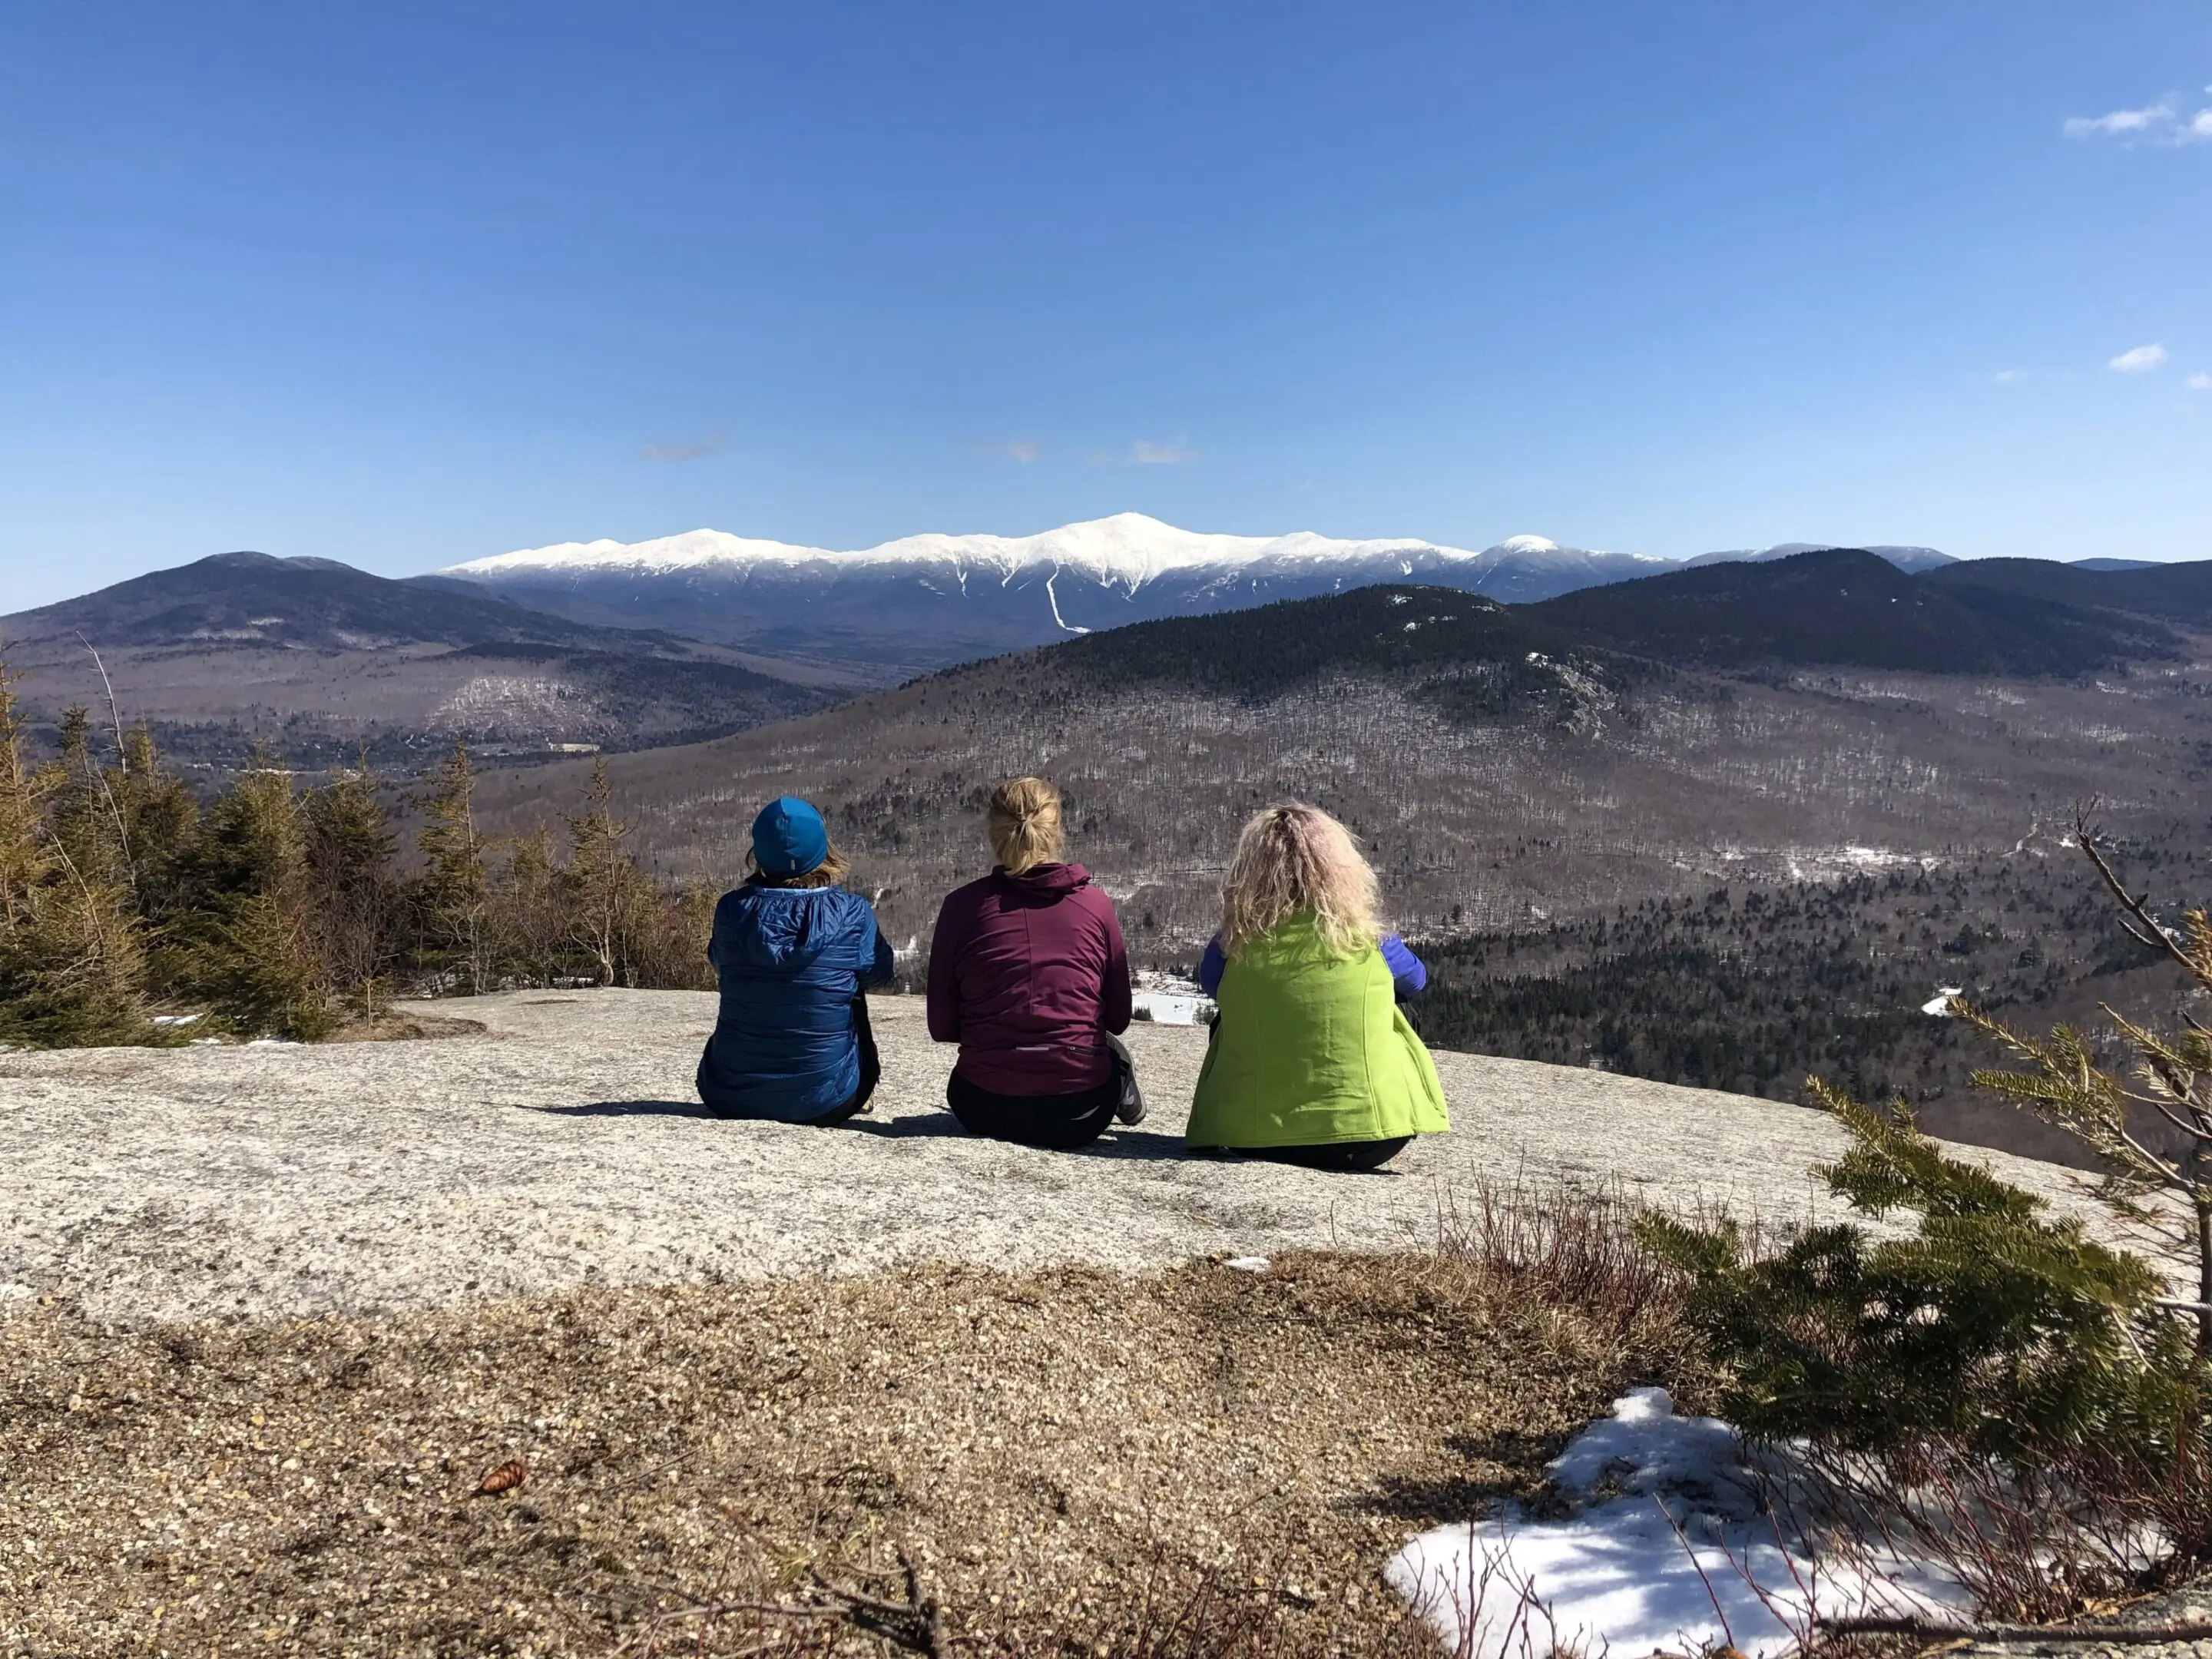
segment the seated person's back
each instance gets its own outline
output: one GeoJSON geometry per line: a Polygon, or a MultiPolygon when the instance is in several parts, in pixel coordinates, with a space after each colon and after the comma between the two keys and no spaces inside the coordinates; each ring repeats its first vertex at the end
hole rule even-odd
{"type": "Polygon", "coordinates": [[[1388,1162],[1417,1134],[1449,1128],[1441,1088],[1430,1056],[1396,1002],[1426,982],[1419,960],[1375,921],[1378,898],[1374,874],[1343,825],[1317,808],[1295,804],[1266,810],[1244,826],[1224,890],[1223,926],[1200,965],[1201,985],[1217,998],[1218,1010],[1187,1133],[1188,1143],[1335,1170],[1373,1170],[1388,1162]]]}
{"type": "Polygon", "coordinates": [[[1096,1137],[1119,1112],[1125,1122],[1139,1116],[1126,1051],[1115,1040],[1132,1016],[1126,949],[1112,904],[1080,865],[1061,861],[1058,793],[1041,780],[1024,779],[1002,787],[994,799],[991,825],[997,868],[948,896],[940,908],[929,966],[928,1018],[933,1037],[961,1045],[947,1103],[972,1132],[1042,1145],[1073,1146],[1096,1137]]]}
{"type": "Polygon", "coordinates": [[[818,1123],[840,1121],[863,1109],[880,1074],[862,991],[890,978],[893,960],[867,901],[843,889],[844,861],[830,844],[817,812],[805,803],[787,797],[765,808],[754,824],[753,877],[718,902],[708,951],[720,986],[720,1012],[697,1072],[701,1099],[720,1115],[818,1123]]]}

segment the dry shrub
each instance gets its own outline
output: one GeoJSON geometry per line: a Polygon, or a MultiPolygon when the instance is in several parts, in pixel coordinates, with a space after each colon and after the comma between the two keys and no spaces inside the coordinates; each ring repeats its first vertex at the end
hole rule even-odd
{"type": "Polygon", "coordinates": [[[1470,1265],[1516,1299],[1565,1313],[1611,1343],[1626,1366],[1623,1382],[1665,1372],[1680,1378],[1702,1376],[1701,1347],[1685,1321],[1689,1277],[1644,1249],[1636,1231],[1642,1208],[1618,1189],[1590,1191],[1554,1184],[1535,1184],[1518,1176],[1508,1182],[1484,1182],[1449,1194],[1440,1206],[1439,1252],[1446,1259],[1470,1265]]]}

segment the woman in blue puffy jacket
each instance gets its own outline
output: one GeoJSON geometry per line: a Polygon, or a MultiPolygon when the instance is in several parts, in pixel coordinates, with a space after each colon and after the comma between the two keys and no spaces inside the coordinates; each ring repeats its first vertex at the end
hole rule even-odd
{"type": "Polygon", "coordinates": [[[881,1074],[863,992],[890,981],[894,962],[868,902],[841,885],[848,870],[816,809],[804,800],[785,796],[763,809],[752,824],[751,876],[718,902],[708,952],[720,980],[721,1008],[696,1076],[701,1100],[718,1116],[832,1125],[864,1110],[881,1074]]]}

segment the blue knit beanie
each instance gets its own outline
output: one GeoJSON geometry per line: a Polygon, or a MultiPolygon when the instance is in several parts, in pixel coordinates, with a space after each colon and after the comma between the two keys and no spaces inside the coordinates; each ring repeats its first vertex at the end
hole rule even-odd
{"type": "Polygon", "coordinates": [[[829,836],[821,816],[816,808],[803,799],[787,796],[774,800],[756,817],[751,830],[754,862],[763,873],[777,878],[807,873],[820,866],[829,854],[829,836]]]}

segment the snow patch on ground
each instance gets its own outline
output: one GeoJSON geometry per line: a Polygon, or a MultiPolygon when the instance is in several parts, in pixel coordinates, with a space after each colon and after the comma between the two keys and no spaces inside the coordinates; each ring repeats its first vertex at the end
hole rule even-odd
{"type": "Polygon", "coordinates": [[[1570,1507],[1564,1517],[1536,1520],[1515,1505],[1486,1519],[1438,1528],[1413,1539],[1385,1568],[1385,1577],[1455,1651],[1468,1659],[1521,1659],[1528,1653],[1698,1654],[1727,1644],[1755,1659],[1783,1655],[1801,1646],[1816,1616],[1938,1614],[1962,1599],[1921,1564],[1893,1559],[1848,1565],[1817,1559],[1760,1511],[1754,1474],[1745,1466],[1733,1430],[1717,1419],[1679,1417],[1665,1389],[1637,1388],[1616,1401],[1612,1416],[1592,1424],[1548,1467],[1570,1507]]]}
{"type": "Polygon", "coordinates": [[[1183,975],[1154,969],[1138,969],[1133,975],[1133,1012],[1136,1018],[1163,1024],[1189,1025],[1205,1022],[1214,1005],[1194,980],[1183,975]]]}

